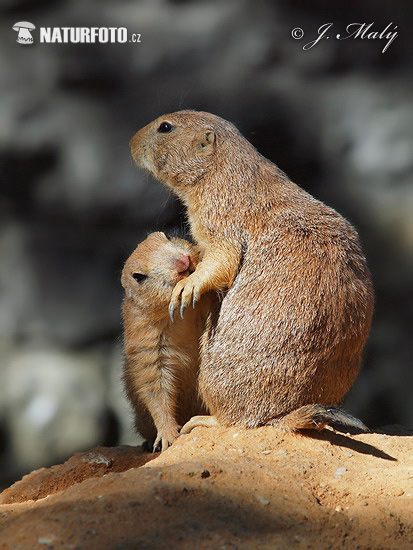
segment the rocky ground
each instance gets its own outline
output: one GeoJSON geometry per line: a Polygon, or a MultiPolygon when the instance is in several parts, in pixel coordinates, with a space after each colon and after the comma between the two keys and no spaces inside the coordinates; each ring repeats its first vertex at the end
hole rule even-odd
{"type": "Polygon", "coordinates": [[[33,472],[3,492],[0,498],[0,549],[131,549],[135,548],[202,549],[280,548],[409,549],[413,547],[413,431],[392,427],[377,433],[357,435],[341,434],[328,430],[321,433],[301,435],[282,434],[270,427],[247,431],[241,429],[197,428],[191,434],[181,437],[165,454],[148,455],[133,447],[96,448],[87,453],[77,454],[64,464],[33,472]]]}

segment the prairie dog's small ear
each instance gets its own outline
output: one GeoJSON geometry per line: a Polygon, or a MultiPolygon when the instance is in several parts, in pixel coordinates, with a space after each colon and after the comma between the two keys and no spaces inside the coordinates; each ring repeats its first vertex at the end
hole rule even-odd
{"type": "Polygon", "coordinates": [[[212,130],[208,130],[205,134],[205,139],[207,144],[213,144],[215,140],[215,134],[212,130]]]}
{"type": "Polygon", "coordinates": [[[195,139],[195,144],[196,148],[204,152],[211,150],[213,145],[215,141],[215,135],[214,131],[210,130],[204,130],[197,135],[195,139]]]}

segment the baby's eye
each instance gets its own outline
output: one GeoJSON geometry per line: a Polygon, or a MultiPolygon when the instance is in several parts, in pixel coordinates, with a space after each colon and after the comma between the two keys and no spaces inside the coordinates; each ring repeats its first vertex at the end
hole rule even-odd
{"type": "Polygon", "coordinates": [[[160,133],[169,133],[173,128],[173,126],[168,122],[162,122],[159,127],[157,131],[160,133]]]}
{"type": "Polygon", "coordinates": [[[148,276],[144,274],[138,273],[133,273],[132,276],[135,280],[139,283],[143,282],[148,276]]]}

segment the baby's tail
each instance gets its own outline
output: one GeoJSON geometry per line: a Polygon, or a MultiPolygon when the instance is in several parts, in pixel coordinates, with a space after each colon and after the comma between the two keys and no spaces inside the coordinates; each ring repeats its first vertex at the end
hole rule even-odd
{"type": "Polygon", "coordinates": [[[268,422],[268,425],[276,426],[286,431],[297,431],[305,429],[310,429],[321,430],[331,424],[337,424],[352,427],[367,433],[369,430],[361,421],[348,413],[338,408],[325,406],[317,404],[309,404],[301,407],[291,412],[285,416],[268,422]]]}

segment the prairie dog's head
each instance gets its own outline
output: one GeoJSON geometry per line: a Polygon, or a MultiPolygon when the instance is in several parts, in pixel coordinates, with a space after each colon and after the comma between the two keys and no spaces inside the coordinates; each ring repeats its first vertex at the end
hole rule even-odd
{"type": "Polygon", "coordinates": [[[130,142],[131,153],[138,166],[146,169],[157,178],[178,193],[184,187],[196,184],[220,162],[218,158],[226,155],[228,147],[228,140],[233,142],[234,137],[245,141],[233,125],[221,118],[206,112],[190,111],[180,111],[174,113],[161,116],[137,132],[130,142]]]}
{"type": "Polygon", "coordinates": [[[127,260],[122,272],[121,281],[127,297],[131,299],[139,306],[147,306],[152,307],[163,306],[169,302],[173,289],[177,282],[194,271],[199,259],[199,253],[195,247],[185,240],[176,238],[168,239],[163,232],[156,232],[151,234],[142,242],[137,247],[127,260]]]}

